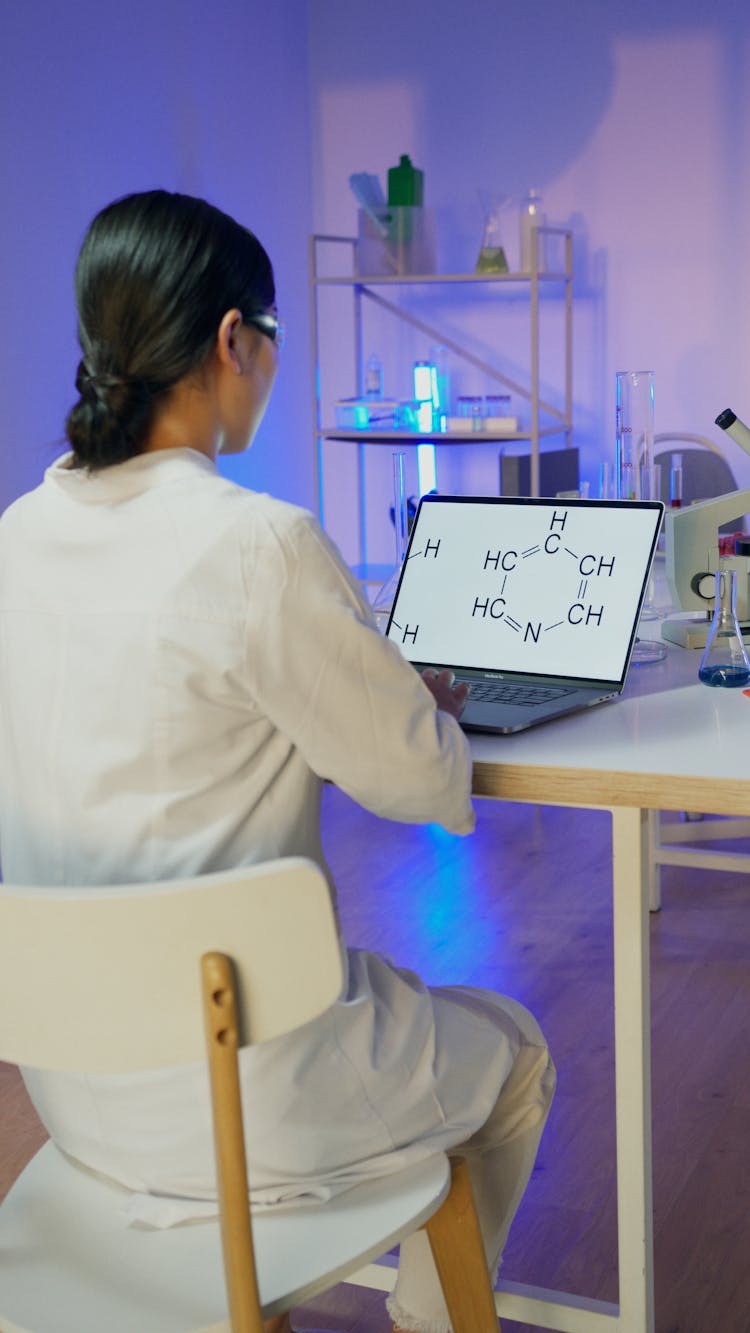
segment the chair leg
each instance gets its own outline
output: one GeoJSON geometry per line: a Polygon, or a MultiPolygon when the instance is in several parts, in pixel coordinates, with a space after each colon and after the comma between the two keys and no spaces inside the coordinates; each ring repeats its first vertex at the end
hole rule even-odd
{"type": "Polygon", "coordinates": [[[454,1333],[500,1333],[492,1288],[466,1160],[458,1158],[451,1161],[451,1187],[446,1200],[425,1226],[451,1320],[454,1333]]]}

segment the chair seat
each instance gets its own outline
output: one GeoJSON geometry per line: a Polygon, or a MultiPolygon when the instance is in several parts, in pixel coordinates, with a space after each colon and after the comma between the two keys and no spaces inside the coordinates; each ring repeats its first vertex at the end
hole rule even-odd
{"type": "MultiPolygon", "coordinates": [[[[161,1231],[126,1226],[120,1208],[126,1191],[75,1166],[48,1142],[26,1168],[0,1208],[0,1329],[11,1333],[229,1333],[218,1222],[199,1222],[161,1231]]],[[[431,1217],[450,1188],[450,1168],[446,1155],[437,1154],[404,1171],[360,1185],[325,1204],[253,1213],[253,1230],[264,1316],[269,1317],[329,1288],[380,1255],[431,1217]]]]}

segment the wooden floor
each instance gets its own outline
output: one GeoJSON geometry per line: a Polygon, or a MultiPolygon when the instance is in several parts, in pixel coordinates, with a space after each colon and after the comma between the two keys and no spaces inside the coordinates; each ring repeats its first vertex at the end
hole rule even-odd
{"type": "MultiPolygon", "coordinates": [[[[617,1300],[614,1174],[610,872],[610,826],[607,814],[478,802],[478,832],[461,840],[436,829],[394,825],[367,815],[335,791],[328,791],[324,807],[325,844],[339,888],[342,919],[347,942],[378,950],[420,972],[427,982],[482,984],[514,995],[535,1012],[550,1042],[558,1068],[558,1091],[533,1177],[509,1240],[502,1275],[607,1300],[617,1300]]],[[[750,1333],[750,878],[669,868],[664,874],[663,911],[652,918],[652,968],[656,1333],[750,1333]]],[[[0,1196],[43,1138],[15,1071],[0,1065],[0,1196]]],[[[343,1285],[294,1315],[298,1327],[382,1333],[390,1328],[381,1295],[343,1285]]],[[[528,1333],[527,1327],[503,1321],[504,1333],[528,1333]]]]}

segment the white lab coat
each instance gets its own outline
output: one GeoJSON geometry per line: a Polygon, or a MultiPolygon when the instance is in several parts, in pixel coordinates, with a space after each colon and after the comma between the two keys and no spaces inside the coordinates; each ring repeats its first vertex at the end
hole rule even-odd
{"type": "MultiPolygon", "coordinates": [[[[320,784],[328,778],[375,814],[404,821],[434,822],[459,835],[473,830],[468,746],[456,722],[438,710],[416,673],[375,629],[367,604],[331,543],[308,512],[230,484],[201,453],[186,449],[152,453],[90,476],[59,459],[40,487],[11,506],[0,522],[0,853],[7,882],[46,885],[117,883],[193,875],[296,853],[323,863],[319,826],[320,784]]],[[[248,1170],[256,1203],[321,1196],[465,1140],[488,1118],[521,1045],[518,1028],[499,998],[484,992],[429,989],[373,954],[350,950],[348,983],[340,1001],[311,1026],[241,1056],[249,1113],[248,1170]]],[[[126,1079],[26,1073],[28,1088],[51,1135],[74,1157],[132,1188],[131,1216],[162,1225],[200,1214],[215,1193],[206,1078],[202,1066],[126,1079]]]]}

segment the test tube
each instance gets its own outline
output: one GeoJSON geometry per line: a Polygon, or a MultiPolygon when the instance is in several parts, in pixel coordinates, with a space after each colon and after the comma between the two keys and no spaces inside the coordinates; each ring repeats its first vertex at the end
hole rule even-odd
{"type": "Polygon", "coordinates": [[[637,499],[635,485],[635,469],[632,463],[621,463],[619,469],[617,480],[618,498],[629,500],[637,499]]]}
{"type": "Polygon", "coordinates": [[[614,461],[604,460],[600,462],[599,485],[599,498],[603,500],[610,500],[616,498],[616,474],[614,461]]]}
{"type": "Polygon", "coordinates": [[[405,454],[399,451],[392,454],[394,499],[394,514],[396,566],[400,567],[403,561],[408,540],[408,520],[404,473],[405,454]]]}
{"type": "Polygon", "coordinates": [[[674,453],[671,458],[670,477],[670,507],[675,508],[681,508],[683,500],[683,478],[682,453],[674,453]]]}
{"type": "Polygon", "coordinates": [[[499,394],[497,395],[485,395],[485,415],[489,418],[496,418],[510,415],[510,394],[499,394]]]}
{"type": "Polygon", "coordinates": [[[661,499],[661,464],[642,464],[640,470],[640,496],[642,500],[652,501],[661,499]]]}

